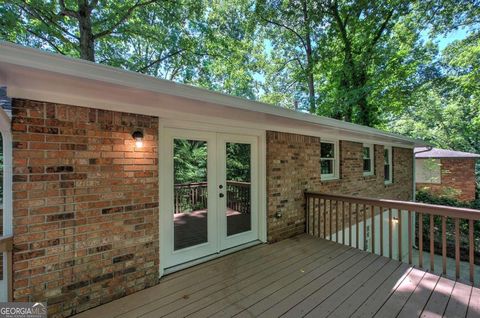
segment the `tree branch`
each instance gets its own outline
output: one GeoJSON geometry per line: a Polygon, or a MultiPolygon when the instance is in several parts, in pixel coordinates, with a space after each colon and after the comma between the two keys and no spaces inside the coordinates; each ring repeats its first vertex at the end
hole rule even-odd
{"type": "Polygon", "coordinates": [[[366,60],[369,60],[375,46],[381,37],[387,26],[394,13],[395,9],[391,9],[388,13],[384,21],[380,26],[378,29],[374,34],[374,36],[370,44],[367,49],[365,54],[366,60]]]}
{"type": "Polygon", "coordinates": [[[78,12],[67,8],[64,0],[60,0],[59,2],[61,9],[60,15],[61,14],[65,16],[68,16],[79,19],[78,18],[78,12]]]}
{"type": "Polygon", "coordinates": [[[46,37],[32,30],[27,28],[26,31],[35,36],[46,42],[51,46],[59,53],[63,55],[66,55],[55,43],[46,37]]]}
{"type": "Polygon", "coordinates": [[[93,35],[94,40],[110,34],[111,33],[119,26],[127,20],[137,8],[151,4],[157,1],[158,0],[150,0],[143,2],[137,1],[137,3],[129,8],[127,10],[123,16],[109,28],[105,30],[93,35]]]}
{"type": "MultiPolygon", "coordinates": [[[[71,37],[76,39],[79,40],[79,37],[76,36],[63,27],[54,20],[54,19],[43,12],[37,10],[29,5],[26,1],[22,1],[24,5],[22,6],[21,4],[17,4],[20,9],[32,17],[39,19],[44,25],[48,26],[52,26],[52,25],[60,31],[71,37]]],[[[68,40],[63,36],[61,36],[62,40],[63,40],[70,43],[72,43],[68,40]]]]}
{"type": "Polygon", "coordinates": [[[268,23],[281,27],[282,27],[293,33],[301,42],[302,45],[305,51],[307,51],[307,46],[304,39],[303,38],[299,33],[292,28],[288,26],[282,24],[278,22],[271,20],[268,19],[262,16],[260,18],[268,23]]]}
{"type": "Polygon", "coordinates": [[[145,66],[140,68],[141,69],[137,69],[137,72],[143,73],[144,72],[149,68],[166,60],[170,58],[183,52],[185,50],[181,49],[170,53],[165,56],[160,57],[157,59],[151,62],[145,66]]]}
{"type": "Polygon", "coordinates": [[[388,12],[387,16],[382,24],[376,32],[374,38],[373,38],[370,46],[372,47],[375,46],[378,41],[382,35],[394,13],[395,10],[393,9],[388,12]]]}

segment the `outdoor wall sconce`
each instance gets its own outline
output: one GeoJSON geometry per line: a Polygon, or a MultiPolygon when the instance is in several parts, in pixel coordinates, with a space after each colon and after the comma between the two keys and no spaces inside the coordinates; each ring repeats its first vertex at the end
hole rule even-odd
{"type": "Polygon", "coordinates": [[[398,224],[399,222],[399,218],[395,216],[393,218],[392,216],[392,221],[394,224],[398,224]]]}
{"type": "Polygon", "coordinates": [[[143,147],[143,141],[144,135],[142,131],[137,130],[132,133],[132,136],[135,141],[135,146],[136,148],[140,148],[143,147]]]}

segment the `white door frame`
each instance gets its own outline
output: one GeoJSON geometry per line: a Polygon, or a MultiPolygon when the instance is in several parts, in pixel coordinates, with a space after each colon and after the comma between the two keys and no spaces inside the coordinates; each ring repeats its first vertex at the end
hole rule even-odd
{"type": "MultiPolygon", "coordinates": [[[[254,136],[258,138],[258,162],[257,164],[258,170],[258,238],[260,242],[267,242],[267,203],[266,180],[266,131],[248,128],[230,126],[216,125],[212,124],[159,118],[159,149],[158,153],[159,169],[159,254],[160,258],[159,263],[159,276],[161,277],[164,273],[165,268],[167,268],[165,260],[169,256],[168,239],[167,234],[163,229],[164,225],[162,219],[162,211],[168,210],[168,192],[167,188],[170,186],[163,177],[169,174],[167,161],[169,160],[165,155],[167,150],[167,146],[164,141],[166,128],[183,129],[208,132],[254,136]]],[[[218,254],[220,256],[226,254],[222,252],[218,254]]],[[[232,247],[231,251],[238,250],[232,247]]]]}
{"type": "Polygon", "coordinates": [[[215,159],[217,154],[216,143],[217,145],[217,138],[215,133],[181,129],[170,128],[163,134],[163,142],[166,146],[162,152],[165,158],[169,158],[163,162],[165,169],[168,173],[160,175],[165,185],[163,192],[165,199],[161,200],[163,209],[160,211],[169,211],[169,213],[165,213],[160,212],[159,220],[161,224],[165,225],[162,230],[163,236],[164,248],[169,256],[165,263],[166,268],[178,264],[183,263],[217,252],[219,248],[217,237],[217,220],[215,215],[209,211],[216,211],[217,199],[216,179],[217,180],[215,159]],[[207,230],[207,242],[188,247],[175,251],[174,244],[173,214],[174,208],[172,199],[174,192],[172,186],[174,182],[173,175],[173,140],[177,138],[180,139],[198,140],[207,142],[207,176],[208,184],[207,191],[208,195],[207,230]]]}
{"type": "Polygon", "coordinates": [[[249,136],[234,134],[229,134],[221,133],[217,135],[217,154],[218,152],[217,164],[219,169],[217,175],[217,184],[224,184],[225,193],[227,189],[226,170],[226,143],[230,142],[250,144],[252,147],[250,156],[251,187],[250,187],[251,221],[251,228],[249,231],[227,236],[227,218],[226,214],[228,195],[225,195],[224,199],[218,201],[218,215],[219,243],[220,250],[223,250],[244,244],[258,239],[258,226],[253,226],[258,223],[258,172],[258,138],[255,136],[249,136]]]}

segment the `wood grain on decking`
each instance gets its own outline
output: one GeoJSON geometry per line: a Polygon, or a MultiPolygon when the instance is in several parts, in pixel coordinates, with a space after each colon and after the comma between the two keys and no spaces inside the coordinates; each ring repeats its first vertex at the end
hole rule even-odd
{"type": "Polygon", "coordinates": [[[260,245],[166,276],[155,286],[79,314],[75,318],[94,317],[257,317],[459,317],[480,317],[480,289],[414,268],[400,262],[327,241],[304,235],[269,245],[260,245]]]}

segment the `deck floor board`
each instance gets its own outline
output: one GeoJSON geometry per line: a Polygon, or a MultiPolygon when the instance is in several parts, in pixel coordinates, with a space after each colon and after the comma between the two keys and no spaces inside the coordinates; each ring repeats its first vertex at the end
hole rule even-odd
{"type": "Polygon", "coordinates": [[[480,317],[480,289],[461,282],[456,282],[390,259],[324,240],[303,235],[276,243],[252,247],[166,276],[155,286],[79,314],[74,318],[97,317],[145,317],[281,317],[381,317],[480,317]]]}

